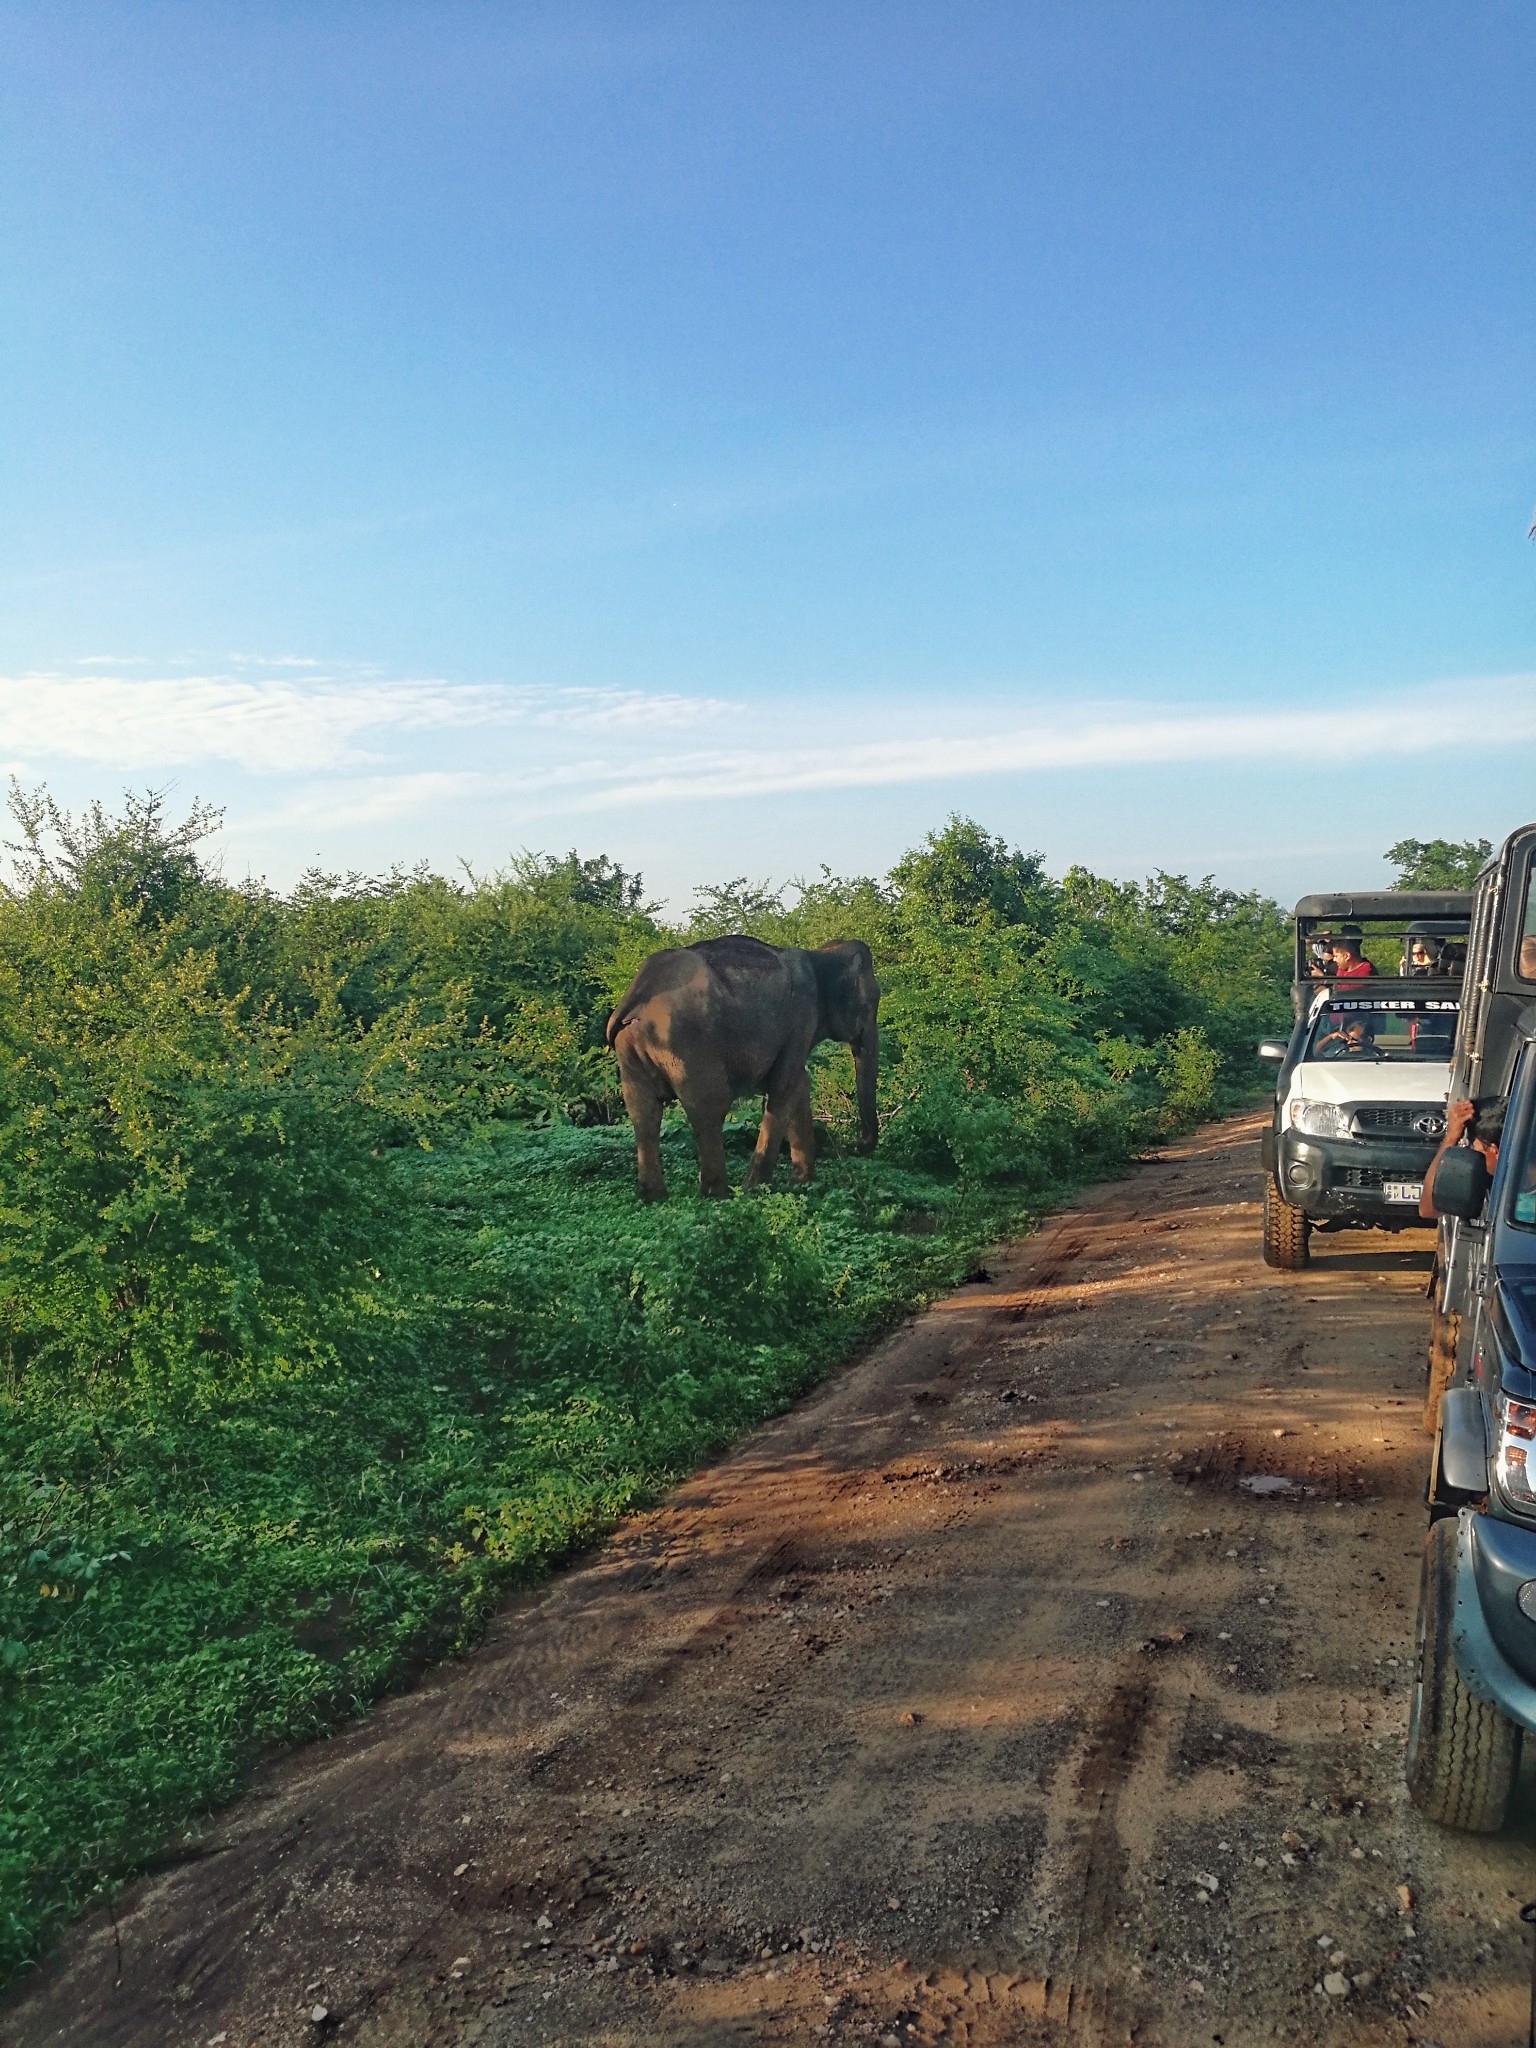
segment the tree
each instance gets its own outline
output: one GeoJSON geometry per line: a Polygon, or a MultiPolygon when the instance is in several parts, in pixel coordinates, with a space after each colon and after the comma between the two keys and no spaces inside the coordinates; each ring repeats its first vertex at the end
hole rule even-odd
{"type": "Polygon", "coordinates": [[[645,902],[643,880],[639,873],[631,873],[605,855],[583,858],[574,848],[562,857],[525,852],[513,859],[510,868],[511,876],[521,885],[544,900],[556,903],[571,903],[620,912],[654,913],[656,906],[645,902]]]}
{"type": "Polygon", "coordinates": [[[929,834],[921,847],[907,854],[891,871],[890,880],[899,893],[904,912],[958,926],[1023,927],[1039,937],[1053,929],[1060,902],[1060,889],[1045,873],[1043,855],[1010,849],[1005,841],[986,832],[975,821],[952,815],[941,832],[929,834]]]}
{"type": "Polygon", "coordinates": [[[739,933],[757,935],[783,917],[785,909],[782,891],[773,889],[767,881],[755,884],[743,875],[721,884],[697,887],[687,929],[691,941],[739,933]]]}
{"type": "Polygon", "coordinates": [[[1398,869],[1397,885],[1405,889],[1469,889],[1479,870],[1491,855],[1492,847],[1488,838],[1458,842],[1438,838],[1425,841],[1406,837],[1387,850],[1385,858],[1398,869]]]}
{"type": "Polygon", "coordinates": [[[210,880],[195,850],[219,829],[223,812],[196,800],[181,825],[171,826],[165,812],[165,792],[126,793],[124,814],[116,818],[96,801],[77,818],[59,806],[46,787],[28,794],[13,777],[7,806],[22,838],[6,843],[22,889],[59,891],[89,903],[99,912],[118,904],[149,924],[169,921],[185,908],[188,897],[206,888],[210,880]]]}

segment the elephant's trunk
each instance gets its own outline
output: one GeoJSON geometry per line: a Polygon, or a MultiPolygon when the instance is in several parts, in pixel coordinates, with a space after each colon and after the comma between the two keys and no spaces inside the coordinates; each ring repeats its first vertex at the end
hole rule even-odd
{"type": "Polygon", "coordinates": [[[876,1104],[878,1069],[878,1027],[872,1022],[853,1047],[860,1126],[859,1152],[866,1154],[876,1149],[878,1138],[876,1104]]]}

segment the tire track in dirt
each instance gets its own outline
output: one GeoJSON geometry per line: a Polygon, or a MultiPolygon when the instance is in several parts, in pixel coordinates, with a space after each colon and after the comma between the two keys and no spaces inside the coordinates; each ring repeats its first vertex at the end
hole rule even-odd
{"type": "Polygon", "coordinates": [[[1477,2046],[1520,2037],[1527,1957],[1514,1911],[1530,1885],[1531,1798],[1508,1837],[1468,1843],[1421,1826],[1402,1795],[1400,1767],[1425,1444],[1418,1430],[1428,1240],[1322,1236],[1308,1272],[1276,1276],[1259,1263],[1257,1120],[1206,1131],[986,1262],[988,1268],[498,1622],[481,1650],[341,1736],[282,1763],[213,1830],[203,1862],[150,1877],[67,1945],[0,2013],[3,2046],[294,2048],[322,2039],[396,2048],[715,2048],[715,2043],[1234,2044],[1273,2040],[1477,2046]],[[1316,1989],[1337,1953],[1353,1984],[1341,2002],[1316,1989]]]}
{"type": "Polygon", "coordinates": [[[1073,2039],[1096,2043],[1108,2017],[1104,2002],[1109,1986],[1103,1947],[1113,1925],[1115,1901],[1122,1886],[1127,1857],[1118,1826],[1119,1804],[1138,1754],[1154,1694],[1150,1675],[1138,1671],[1115,1685],[1091,1734],[1076,1777],[1077,1796],[1088,1815],[1082,1870],[1076,1884],[1078,1900],[1067,1975],[1047,1982],[1046,2016],[1068,2022],[1073,2039]]]}

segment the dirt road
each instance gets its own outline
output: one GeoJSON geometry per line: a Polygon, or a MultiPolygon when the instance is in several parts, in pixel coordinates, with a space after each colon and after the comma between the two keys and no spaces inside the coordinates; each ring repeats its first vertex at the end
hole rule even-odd
{"type": "Polygon", "coordinates": [[[275,2048],[333,2040],[384,2048],[839,2042],[1067,2043],[1436,2042],[1443,2048],[1524,2041],[1527,1960],[1517,1904],[1536,1893],[1529,1791],[1512,1833],[1491,1842],[1445,1836],[1410,1813],[1400,1783],[1426,1449],[1418,1428],[1428,1238],[1320,1237],[1310,1272],[1273,1274],[1259,1262],[1257,1122],[1204,1132],[995,1258],[990,1274],[917,1320],[500,1623],[480,1652],[343,1737],[300,1754],[227,1816],[199,1859],[146,1882],[0,2014],[0,2042],[275,2048]]]}

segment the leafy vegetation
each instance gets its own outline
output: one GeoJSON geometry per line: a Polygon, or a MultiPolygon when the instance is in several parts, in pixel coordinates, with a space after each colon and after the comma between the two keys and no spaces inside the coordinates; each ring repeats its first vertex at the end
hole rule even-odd
{"type": "MultiPolygon", "coordinates": [[[[289,894],[223,882],[201,855],[211,816],[171,823],[154,797],[76,819],[18,793],[15,883],[0,898],[0,1561],[0,1971],[24,1966],[55,1923],[230,1795],[253,1752],[330,1726],[422,1661],[470,1641],[497,1596],[776,1408],[897,1314],[959,1276],[987,1236],[1260,1084],[1251,1046],[1287,1016],[1288,929],[1275,904],[1172,876],[1123,885],[1075,869],[1064,878],[957,819],[878,880],[821,877],[784,892],[742,881],[702,893],[686,933],[663,927],[637,879],[602,859],[526,857],[492,878],[311,876],[289,894]],[[853,1158],[852,1066],[843,1048],[821,1048],[813,1076],[824,1158],[814,1187],[710,1205],[691,1197],[692,1139],[676,1122],[663,1135],[674,1202],[642,1208],[602,1024],[641,957],[677,937],[743,927],[785,944],[865,936],[886,986],[881,1151],[853,1158]]],[[[751,1104],[729,1131],[738,1179],[753,1138],[751,1104]]]]}
{"type": "Polygon", "coordinates": [[[1485,838],[1456,843],[1440,838],[1423,841],[1406,837],[1388,849],[1385,858],[1397,868],[1396,886],[1406,889],[1469,889],[1492,852],[1492,842],[1485,838]]]}

